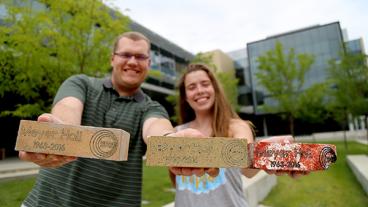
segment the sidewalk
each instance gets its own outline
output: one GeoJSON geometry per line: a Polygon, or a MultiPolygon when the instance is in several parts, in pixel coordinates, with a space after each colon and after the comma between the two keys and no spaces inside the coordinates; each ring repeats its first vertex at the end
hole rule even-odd
{"type": "Polygon", "coordinates": [[[5,160],[0,160],[0,181],[30,177],[35,176],[37,175],[39,170],[39,166],[33,163],[29,162],[22,161],[17,157],[11,157],[7,158],[3,159],[5,160]]]}
{"type": "Polygon", "coordinates": [[[368,196],[368,164],[367,166],[368,160],[368,155],[364,154],[360,155],[347,155],[347,160],[348,164],[359,182],[365,191],[368,196]]]}
{"type": "Polygon", "coordinates": [[[356,141],[359,143],[368,145],[368,141],[366,137],[358,137],[360,138],[356,138],[356,141]]]}

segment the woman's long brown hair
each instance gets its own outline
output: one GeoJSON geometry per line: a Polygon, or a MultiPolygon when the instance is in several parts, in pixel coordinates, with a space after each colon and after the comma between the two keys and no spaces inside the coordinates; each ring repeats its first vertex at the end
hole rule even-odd
{"type": "Polygon", "coordinates": [[[187,123],[195,119],[195,112],[191,107],[186,100],[185,81],[186,75],[192,72],[199,71],[204,71],[208,76],[213,86],[215,93],[215,99],[214,104],[211,110],[213,114],[212,121],[212,136],[220,137],[218,136],[229,137],[229,130],[230,122],[232,118],[239,118],[239,117],[232,108],[230,104],[225,97],[224,92],[221,86],[208,66],[203,64],[190,64],[180,79],[178,84],[179,92],[179,124],[187,123]]]}

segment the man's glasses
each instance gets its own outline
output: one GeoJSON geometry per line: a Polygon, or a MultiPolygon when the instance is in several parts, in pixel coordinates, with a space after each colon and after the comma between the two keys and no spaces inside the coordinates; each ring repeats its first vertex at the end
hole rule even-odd
{"type": "Polygon", "coordinates": [[[133,54],[124,52],[120,53],[114,52],[114,55],[116,55],[126,60],[130,60],[133,56],[135,59],[135,60],[140,61],[144,61],[148,59],[149,57],[149,56],[142,54],[133,54]]]}

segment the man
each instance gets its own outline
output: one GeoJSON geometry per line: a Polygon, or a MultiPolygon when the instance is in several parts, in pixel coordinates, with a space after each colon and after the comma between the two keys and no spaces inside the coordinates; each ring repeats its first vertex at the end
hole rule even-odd
{"type": "MultiPolygon", "coordinates": [[[[116,128],[120,128],[130,133],[130,141],[128,161],[122,162],[72,157],[25,152],[19,152],[20,159],[33,162],[42,167],[34,187],[23,203],[24,207],[45,206],[49,207],[70,206],[140,206],[141,202],[142,180],[142,158],[146,149],[145,143],[149,136],[171,134],[170,136],[202,136],[200,132],[192,129],[175,133],[164,108],[159,104],[151,100],[140,88],[146,77],[150,66],[150,41],[140,33],[134,32],[127,32],[118,37],[114,45],[111,61],[112,71],[111,77],[100,79],[79,75],[73,76],[66,80],[59,89],[55,98],[51,114],[42,114],[37,121],[43,121],[66,124],[116,128]]],[[[190,175],[204,173],[204,169],[175,168],[177,174],[190,175]]],[[[216,168],[207,172],[216,175],[216,168]]]]}

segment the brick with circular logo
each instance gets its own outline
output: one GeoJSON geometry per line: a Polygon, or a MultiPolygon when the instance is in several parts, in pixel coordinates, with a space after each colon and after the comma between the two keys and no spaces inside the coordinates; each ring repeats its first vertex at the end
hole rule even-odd
{"type": "Polygon", "coordinates": [[[95,133],[92,137],[90,143],[90,147],[91,151],[96,157],[101,158],[107,158],[112,156],[117,150],[118,140],[116,136],[111,131],[105,130],[100,130],[95,133]]]}

